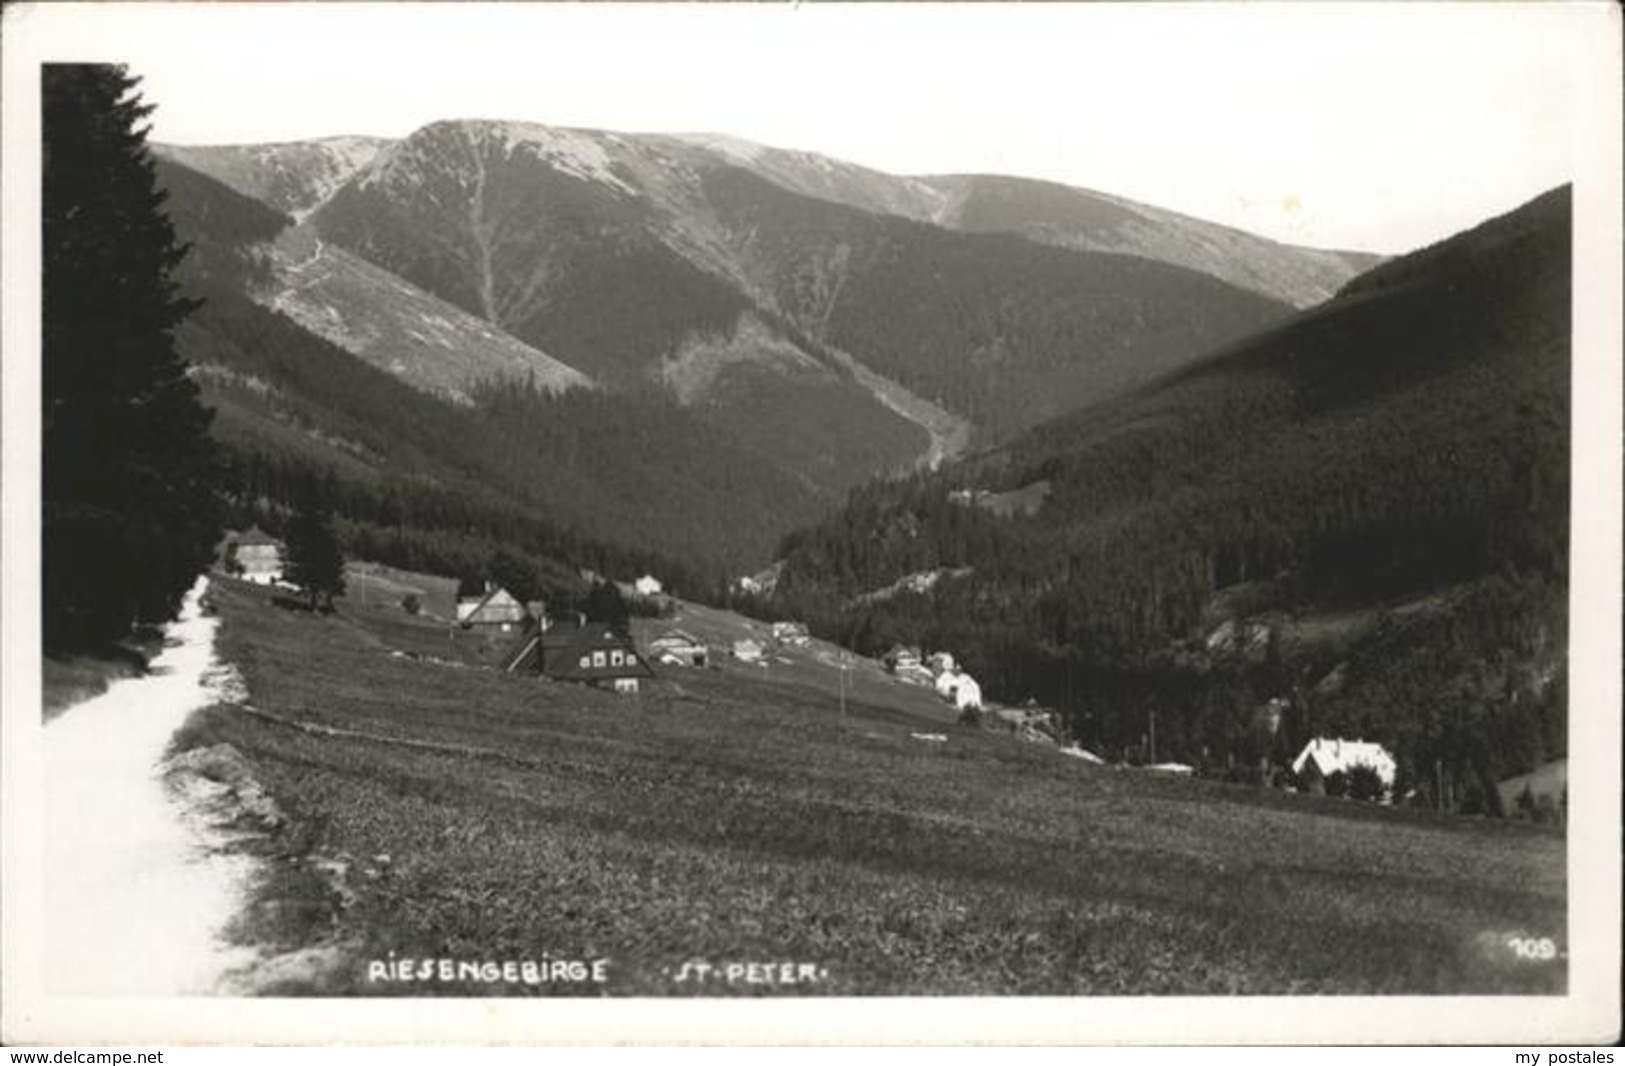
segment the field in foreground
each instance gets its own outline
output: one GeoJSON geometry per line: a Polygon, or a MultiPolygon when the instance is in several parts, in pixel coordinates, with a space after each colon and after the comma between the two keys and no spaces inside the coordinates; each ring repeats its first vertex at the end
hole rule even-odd
{"type": "Polygon", "coordinates": [[[624,697],[427,658],[445,626],[351,603],[325,618],[276,607],[264,591],[217,579],[211,597],[223,619],[218,652],[242,671],[247,702],[201,711],[177,743],[234,746],[286,817],[250,840],[269,870],[238,934],[284,952],[323,944],[335,965],[260,984],[267,993],[454,994],[825,994],[1455,993],[1562,992],[1565,963],[1522,959],[1508,940],[1545,937],[1566,947],[1563,837],[1528,825],[1444,817],[1088,765],[1036,745],[958,725],[933,704],[854,698],[843,718],[826,689],[728,670],[668,670],[640,696],[624,697]],[[607,983],[369,980],[369,963],[427,959],[479,962],[607,959],[607,983]],[[798,984],[728,983],[721,968],[701,983],[684,963],[791,962],[798,984]]]}

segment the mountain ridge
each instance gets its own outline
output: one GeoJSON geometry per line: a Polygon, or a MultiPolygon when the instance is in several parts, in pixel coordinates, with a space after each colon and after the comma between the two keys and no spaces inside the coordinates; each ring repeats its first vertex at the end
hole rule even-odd
{"type": "MultiPolygon", "coordinates": [[[[303,146],[337,142],[365,142],[373,154],[349,165],[351,176],[370,165],[380,153],[435,125],[504,127],[528,141],[570,140],[579,148],[606,141],[676,147],[742,166],[790,190],[879,214],[892,214],[934,224],[973,231],[989,228],[985,205],[967,215],[966,200],[972,193],[1024,188],[1117,207],[1142,223],[1135,232],[1094,237],[1044,228],[1042,220],[1016,217],[991,228],[1062,246],[1119,251],[1187,266],[1220,267],[1218,262],[1165,242],[1144,241],[1162,228],[1195,227],[1203,244],[1217,244],[1238,260],[1265,254],[1285,263],[1300,258],[1314,277],[1304,284],[1283,275],[1284,264],[1269,270],[1240,270],[1223,278],[1303,307],[1333,293],[1338,275],[1344,279],[1386,257],[1373,253],[1328,249],[1273,240],[1241,229],[1118,195],[1044,178],[972,172],[939,174],[893,174],[815,151],[776,147],[720,133],[640,133],[557,126],[539,122],[478,118],[436,120],[401,138],[342,136],[266,144],[155,146],[160,153],[169,153],[255,196],[254,181],[222,162],[208,161],[209,153],[250,158],[234,162],[237,168],[247,167],[255,155],[273,165],[303,146]]],[[[308,193],[301,201],[306,211],[314,206],[308,193]]]]}

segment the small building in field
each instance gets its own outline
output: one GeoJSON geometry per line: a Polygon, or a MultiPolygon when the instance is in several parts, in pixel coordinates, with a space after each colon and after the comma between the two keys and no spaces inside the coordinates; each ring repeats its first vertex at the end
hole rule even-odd
{"type": "Polygon", "coordinates": [[[967,673],[949,670],[937,675],[934,682],[937,693],[959,710],[971,709],[978,710],[982,708],[981,690],[979,684],[967,673]]]}
{"type": "Polygon", "coordinates": [[[953,704],[957,710],[982,710],[982,698],[979,683],[966,674],[959,674],[960,682],[953,690],[952,699],[953,704]]]}
{"type": "Polygon", "coordinates": [[[285,548],[282,543],[256,527],[232,538],[227,545],[225,556],[226,569],[243,580],[262,585],[271,585],[283,580],[285,567],[285,548]]]}
{"type": "Polygon", "coordinates": [[[907,668],[923,668],[922,658],[920,648],[899,644],[892,647],[883,657],[882,662],[887,670],[896,674],[907,668]]]}
{"type": "Polygon", "coordinates": [[[682,630],[672,630],[661,634],[648,643],[648,657],[658,664],[690,667],[705,667],[708,663],[708,648],[703,642],[682,630]]]}
{"type": "Polygon", "coordinates": [[[625,693],[638,693],[642,681],[655,677],[653,670],[638,652],[630,639],[604,623],[577,624],[570,620],[544,627],[537,625],[527,635],[506,665],[508,672],[537,672],[555,680],[581,683],[625,693]]]}
{"type": "Polygon", "coordinates": [[[529,621],[531,616],[527,607],[506,590],[500,587],[490,587],[482,597],[462,600],[458,605],[458,622],[464,629],[487,628],[508,632],[521,628],[529,621]]]}
{"type": "Polygon", "coordinates": [[[1397,771],[1397,763],[1391,754],[1379,743],[1333,738],[1315,738],[1308,742],[1290,766],[1305,791],[1324,793],[1326,780],[1337,772],[1347,776],[1357,767],[1368,767],[1380,779],[1385,796],[1391,793],[1397,771]]]}
{"type": "Polygon", "coordinates": [[[744,638],[733,642],[732,649],[733,658],[743,662],[758,663],[764,660],[765,648],[761,643],[751,638],[744,638]]]}
{"type": "Polygon", "coordinates": [[[804,646],[810,643],[810,635],[806,625],[800,622],[787,621],[773,623],[771,632],[774,640],[781,644],[792,646],[804,646]]]}
{"type": "Polygon", "coordinates": [[[633,581],[632,592],[635,597],[644,599],[656,597],[663,593],[663,584],[652,575],[646,574],[633,581]]]}
{"type": "Polygon", "coordinates": [[[1034,701],[1030,701],[1021,707],[1000,707],[993,710],[993,717],[1017,734],[1035,733],[1042,734],[1054,740],[1059,740],[1062,734],[1059,716],[1054,710],[1040,706],[1034,701]]]}

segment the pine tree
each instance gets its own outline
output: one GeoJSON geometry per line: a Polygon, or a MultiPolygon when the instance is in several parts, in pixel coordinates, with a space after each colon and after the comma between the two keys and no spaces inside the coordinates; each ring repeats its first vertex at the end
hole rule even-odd
{"type": "Polygon", "coordinates": [[[488,572],[492,581],[522,602],[526,602],[541,598],[542,590],[536,567],[530,560],[509,547],[500,547],[494,552],[488,567],[488,572]]]}
{"type": "Polygon", "coordinates": [[[599,581],[593,586],[581,609],[589,621],[608,624],[616,633],[628,634],[630,629],[630,611],[625,599],[613,582],[599,581]]]}
{"type": "Polygon", "coordinates": [[[329,492],[311,482],[302,488],[287,536],[288,562],[285,580],[302,590],[308,598],[311,609],[332,610],[334,597],[345,592],[344,559],[334,528],[334,521],[329,492]]]}
{"type": "Polygon", "coordinates": [[[211,418],[174,347],[172,332],[197,305],[180,297],[171,274],[184,256],[163,209],[142,121],[153,109],[134,91],[138,81],[118,65],[49,64],[42,69],[43,435],[42,537],[45,647],[50,650],[97,645],[118,638],[133,625],[167,619],[210,558],[221,531],[214,451],[207,431],[211,418]]]}

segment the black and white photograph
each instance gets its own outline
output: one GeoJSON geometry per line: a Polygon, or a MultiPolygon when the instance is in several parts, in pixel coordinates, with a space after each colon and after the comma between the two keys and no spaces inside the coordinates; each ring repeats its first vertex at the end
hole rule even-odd
{"type": "Polygon", "coordinates": [[[600,1040],[974,1042],[1608,1042],[1620,1033],[1620,13],[1611,3],[1483,4],[18,4],[5,8],[4,975],[6,1041],[600,1040]]]}

